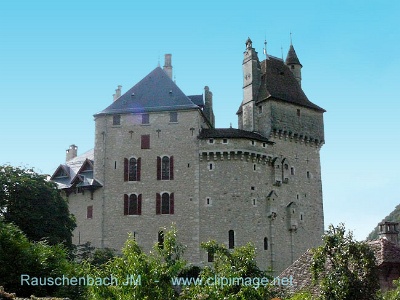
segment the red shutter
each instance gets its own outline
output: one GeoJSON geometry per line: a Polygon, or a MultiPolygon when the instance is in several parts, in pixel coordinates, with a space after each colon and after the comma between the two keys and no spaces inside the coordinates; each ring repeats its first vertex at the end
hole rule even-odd
{"type": "Polygon", "coordinates": [[[92,219],[93,215],[93,206],[88,206],[87,209],[87,217],[88,219],[92,219]]]}
{"type": "Polygon", "coordinates": [[[174,214],[174,193],[171,193],[170,196],[170,214],[174,214]]]}
{"type": "Polygon", "coordinates": [[[156,195],[156,214],[161,214],[161,196],[158,192],[156,195]]]}
{"type": "Polygon", "coordinates": [[[128,195],[126,194],[124,194],[124,215],[128,215],[128,204],[129,200],[128,199],[128,195]]]}
{"type": "Polygon", "coordinates": [[[142,203],[142,194],[139,194],[138,197],[138,201],[137,199],[138,203],[138,215],[141,215],[142,203]]]}
{"type": "Polygon", "coordinates": [[[141,138],[141,149],[150,149],[150,135],[142,135],[141,138]]]}
{"type": "Polygon", "coordinates": [[[141,175],[141,160],[140,156],[137,160],[137,181],[140,181],[141,175]]]}
{"type": "Polygon", "coordinates": [[[157,180],[161,180],[161,157],[158,156],[157,159],[157,180]]]}
{"type": "Polygon", "coordinates": [[[124,181],[128,181],[128,176],[129,166],[129,162],[127,158],[124,158],[124,181]]]}
{"type": "Polygon", "coordinates": [[[170,156],[170,180],[173,180],[174,178],[174,161],[173,156],[170,156]]]}

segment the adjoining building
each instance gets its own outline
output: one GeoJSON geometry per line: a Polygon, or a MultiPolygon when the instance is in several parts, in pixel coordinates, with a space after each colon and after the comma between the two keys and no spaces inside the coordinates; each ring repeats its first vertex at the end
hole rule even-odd
{"type": "Polygon", "coordinates": [[[262,269],[273,269],[276,274],[294,261],[309,248],[319,246],[324,227],[320,156],[320,150],[324,142],[323,109],[310,101],[301,88],[301,65],[292,44],[285,61],[269,55],[262,62],[248,38],[243,61],[243,100],[238,109],[238,128],[215,128],[212,93],[208,87],[200,95],[185,95],[172,80],[171,54],[166,55],[164,68],[157,67],[139,82],[123,94],[119,85],[111,105],[95,114],[95,149],[78,156],[76,146],[72,145],[67,151],[67,161],[59,166],[52,177],[68,198],[70,210],[76,217],[77,223],[73,240],[77,244],[88,242],[97,247],[121,248],[130,231],[143,249],[150,250],[154,243],[162,245],[164,228],[176,223],[180,241],[187,245],[186,258],[193,264],[205,264],[213,258],[200,248],[201,243],[213,239],[231,249],[252,242],[257,249],[257,260],[262,269]]]}

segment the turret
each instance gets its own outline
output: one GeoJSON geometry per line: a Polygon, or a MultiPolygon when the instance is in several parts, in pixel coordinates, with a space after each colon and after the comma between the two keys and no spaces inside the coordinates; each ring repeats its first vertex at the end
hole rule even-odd
{"type": "Polygon", "coordinates": [[[300,86],[301,84],[301,70],[302,66],[299,60],[292,44],[291,44],[286,58],[285,63],[289,68],[294,75],[299,84],[300,86]]]}
{"type": "Polygon", "coordinates": [[[385,238],[395,244],[398,245],[398,236],[399,232],[397,226],[398,228],[399,223],[395,222],[392,222],[387,221],[379,223],[379,237],[384,238],[385,238]]]}
{"type": "Polygon", "coordinates": [[[255,104],[260,86],[261,78],[261,69],[260,64],[257,53],[252,46],[252,42],[249,37],[246,42],[246,51],[244,52],[243,67],[243,99],[241,107],[242,109],[242,124],[241,129],[251,131],[255,131],[255,123],[254,116],[255,104]]]}

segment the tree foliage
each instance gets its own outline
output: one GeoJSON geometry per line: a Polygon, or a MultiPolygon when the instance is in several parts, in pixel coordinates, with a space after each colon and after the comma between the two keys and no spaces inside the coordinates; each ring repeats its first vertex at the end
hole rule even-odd
{"type": "Polygon", "coordinates": [[[321,292],[321,299],[325,299],[346,300],[377,299],[377,294],[379,287],[374,253],[366,243],[354,241],[352,233],[345,233],[345,228],[343,223],[336,227],[330,225],[328,230],[323,237],[323,245],[314,249],[313,262],[311,268],[314,282],[319,284],[321,292]]]}
{"type": "Polygon", "coordinates": [[[49,246],[44,242],[30,242],[25,235],[19,228],[12,224],[8,224],[0,221],[0,286],[4,286],[5,290],[14,292],[21,296],[29,296],[33,294],[37,296],[58,295],[75,295],[74,299],[78,299],[77,292],[68,291],[68,287],[61,287],[53,285],[30,285],[25,282],[21,284],[21,275],[26,275],[30,278],[34,277],[39,278],[70,276],[77,273],[79,266],[71,264],[67,258],[67,252],[62,245],[49,246]]]}
{"type": "Polygon", "coordinates": [[[269,283],[272,277],[258,268],[255,261],[255,247],[251,244],[236,248],[232,251],[214,241],[202,244],[202,248],[214,256],[214,260],[212,266],[206,266],[200,273],[197,283],[187,286],[182,292],[181,299],[238,299],[270,299],[273,294],[271,286],[267,285],[258,284],[261,278],[268,278],[269,283]],[[229,281],[235,278],[240,281],[229,281]],[[248,279],[247,283],[244,279],[248,279]]]}
{"type": "Polygon", "coordinates": [[[72,232],[76,225],[74,218],[69,212],[67,204],[54,183],[47,180],[45,175],[41,175],[37,173],[32,169],[21,168],[5,165],[0,167],[0,216],[6,222],[15,224],[25,233],[30,240],[35,241],[40,241],[45,240],[51,245],[61,243],[70,249],[72,246],[72,232]]]}

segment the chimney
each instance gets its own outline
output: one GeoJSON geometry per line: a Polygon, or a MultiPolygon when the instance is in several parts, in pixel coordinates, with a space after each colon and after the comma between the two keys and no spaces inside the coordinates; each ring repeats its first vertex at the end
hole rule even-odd
{"type": "Polygon", "coordinates": [[[66,162],[67,162],[76,157],[77,157],[77,151],[78,147],[75,145],[73,144],[68,147],[70,148],[66,150],[66,162]]]}
{"type": "Polygon", "coordinates": [[[203,111],[205,115],[213,127],[215,126],[215,117],[213,111],[213,95],[208,86],[205,86],[204,89],[204,93],[205,91],[204,97],[205,103],[203,111]]]}
{"type": "Polygon", "coordinates": [[[379,236],[380,238],[384,238],[388,240],[397,245],[398,245],[398,233],[399,235],[398,227],[399,223],[397,222],[393,222],[386,221],[379,223],[379,236]]]}
{"type": "Polygon", "coordinates": [[[122,86],[120,85],[117,86],[119,87],[115,90],[116,92],[117,93],[113,94],[113,101],[116,101],[121,95],[121,90],[122,86]]]}
{"type": "Polygon", "coordinates": [[[163,68],[163,69],[167,75],[168,75],[171,80],[172,80],[172,69],[171,58],[172,54],[165,54],[165,62],[163,68]]]}

